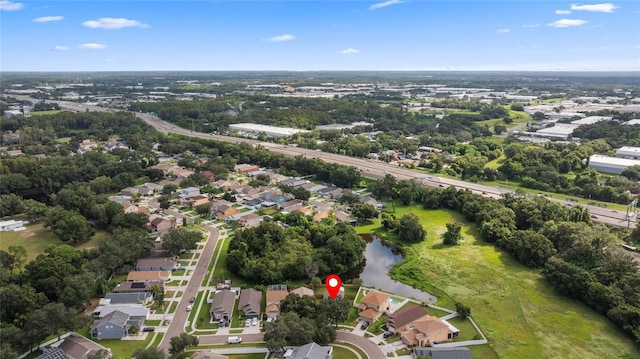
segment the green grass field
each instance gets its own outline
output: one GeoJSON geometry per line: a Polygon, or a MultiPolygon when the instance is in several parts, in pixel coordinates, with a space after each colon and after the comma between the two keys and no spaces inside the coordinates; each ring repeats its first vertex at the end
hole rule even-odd
{"type": "MultiPolygon", "coordinates": [[[[25,226],[26,230],[15,232],[0,232],[0,249],[5,250],[10,246],[15,244],[23,246],[27,252],[27,262],[33,260],[39,254],[44,253],[45,248],[49,245],[60,245],[64,243],[55,236],[50,229],[44,228],[42,223],[38,223],[25,226]]],[[[90,241],[73,246],[78,249],[87,249],[96,248],[108,235],[106,231],[98,230],[90,241]]]]}
{"type": "Polygon", "coordinates": [[[334,359],[355,359],[357,358],[356,354],[349,349],[344,347],[334,346],[333,347],[332,355],[334,359]]]}
{"type": "Polygon", "coordinates": [[[42,115],[50,115],[57,114],[63,112],[63,110],[47,110],[45,111],[32,111],[29,113],[33,116],[42,115]]]}
{"type": "Polygon", "coordinates": [[[406,207],[396,206],[396,217],[408,212],[418,215],[428,234],[422,243],[406,246],[406,260],[395,266],[390,273],[394,278],[413,285],[438,296],[438,305],[454,309],[454,300],[470,306],[473,318],[490,341],[490,348],[476,348],[474,356],[485,358],[497,357],[506,358],[640,358],[640,352],[633,342],[605,318],[579,302],[558,294],[542,277],[538,272],[521,265],[509,255],[493,246],[481,241],[475,225],[467,223],[461,215],[447,210],[425,210],[418,206],[406,207]],[[463,224],[463,238],[459,245],[451,247],[442,245],[441,235],[445,232],[445,224],[455,221],[463,224]]]}

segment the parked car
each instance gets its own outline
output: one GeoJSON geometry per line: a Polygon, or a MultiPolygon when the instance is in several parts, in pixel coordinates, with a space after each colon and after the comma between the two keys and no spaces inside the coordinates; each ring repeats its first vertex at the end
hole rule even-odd
{"type": "Polygon", "coordinates": [[[238,336],[232,336],[227,339],[228,344],[235,344],[240,343],[242,342],[242,338],[238,336]]]}
{"type": "Polygon", "coordinates": [[[188,305],[186,309],[186,311],[191,311],[193,307],[193,305],[188,305]]]}
{"type": "Polygon", "coordinates": [[[189,301],[190,303],[194,303],[196,299],[195,297],[191,297],[189,301]]]}
{"type": "Polygon", "coordinates": [[[251,319],[247,319],[245,323],[246,328],[247,327],[251,326],[251,319]]]}
{"type": "Polygon", "coordinates": [[[252,324],[253,326],[257,326],[258,320],[255,316],[252,320],[252,324]]]}
{"type": "Polygon", "coordinates": [[[363,323],[360,328],[360,329],[365,330],[369,327],[369,322],[363,322],[363,323]]]}
{"type": "Polygon", "coordinates": [[[383,334],[383,338],[386,339],[394,335],[394,333],[389,331],[388,331],[383,334]]]}
{"type": "Polygon", "coordinates": [[[154,332],[155,330],[155,328],[153,327],[144,327],[142,331],[145,332],[154,332]]]}

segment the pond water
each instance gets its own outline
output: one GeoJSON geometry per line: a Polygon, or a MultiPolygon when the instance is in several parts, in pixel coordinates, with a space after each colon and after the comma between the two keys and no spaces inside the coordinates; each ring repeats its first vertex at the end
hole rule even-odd
{"type": "Polygon", "coordinates": [[[436,302],[437,298],[432,295],[392,279],[388,274],[389,270],[397,263],[403,259],[402,255],[397,249],[384,244],[379,238],[375,237],[367,240],[367,244],[365,252],[365,260],[358,266],[354,272],[349,274],[349,278],[355,278],[359,276],[363,280],[363,285],[379,289],[406,297],[411,297],[432,304],[436,302]]]}

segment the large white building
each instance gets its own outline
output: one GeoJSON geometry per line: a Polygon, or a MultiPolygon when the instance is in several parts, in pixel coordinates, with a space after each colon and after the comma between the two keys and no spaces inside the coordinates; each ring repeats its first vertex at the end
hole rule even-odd
{"type": "Polygon", "coordinates": [[[628,167],[636,165],[640,165],[640,160],[627,159],[623,158],[613,157],[601,155],[592,155],[589,160],[589,167],[593,168],[600,172],[616,174],[620,174],[622,171],[628,167]]]}
{"type": "Polygon", "coordinates": [[[616,157],[629,159],[640,160],[640,147],[623,146],[616,151],[616,157]]]}
{"type": "Polygon", "coordinates": [[[0,231],[15,231],[24,230],[25,228],[24,226],[24,222],[19,220],[8,220],[6,221],[0,221],[0,231]]]}
{"type": "Polygon", "coordinates": [[[297,129],[293,128],[279,127],[266,125],[250,123],[229,124],[229,128],[240,132],[251,133],[255,134],[264,133],[270,137],[281,137],[290,136],[296,133],[305,132],[309,132],[306,130],[297,129]]]}

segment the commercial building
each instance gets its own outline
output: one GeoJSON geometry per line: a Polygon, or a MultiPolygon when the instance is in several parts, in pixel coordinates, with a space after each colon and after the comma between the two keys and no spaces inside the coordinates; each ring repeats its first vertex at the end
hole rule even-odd
{"type": "Polygon", "coordinates": [[[256,134],[265,133],[269,137],[283,137],[290,136],[297,133],[306,132],[310,131],[300,129],[281,127],[272,126],[259,124],[247,123],[230,124],[228,128],[241,132],[256,134]]]}
{"type": "Polygon", "coordinates": [[[616,157],[621,158],[632,159],[636,160],[640,159],[640,147],[623,146],[616,151],[616,157]]]}
{"type": "Polygon", "coordinates": [[[600,172],[616,174],[620,174],[625,168],[636,165],[640,165],[640,160],[636,160],[623,158],[613,157],[601,155],[592,155],[589,159],[589,167],[593,168],[600,172]]]}

